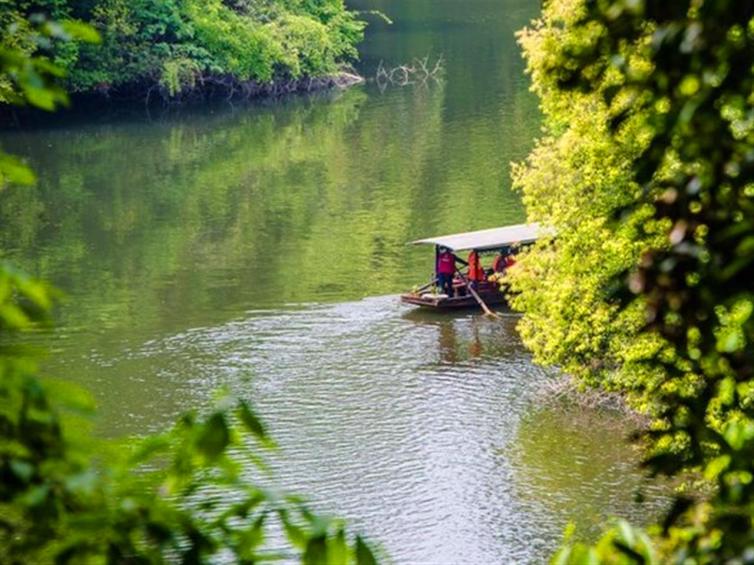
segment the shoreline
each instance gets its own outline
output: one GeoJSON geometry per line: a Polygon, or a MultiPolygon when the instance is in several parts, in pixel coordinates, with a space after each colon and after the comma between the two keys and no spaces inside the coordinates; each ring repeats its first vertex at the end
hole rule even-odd
{"type": "MultiPolygon", "coordinates": [[[[284,79],[274,80],[268,83],[262,83],[255,81],[241,81],[231,76],[214,76],[203,78],[197,82],[196,86],[181,93],[172,96],[165,92],[159,85],[155,85],[146,90],[142,90],[142,96],[130,96],[134,101],[143,97],[144,103],[148,105],[154,96],[166,105],[182,103],[195,100],[203,100],[225,98],[229,100],[248,100],[267,97],[274,98],[289,94],[313,92],[337,88],[342,89],[365,83],[365,78],[355,72],[343,70],[337,73],[318,77],[302,77],[294,79],[284,79]]],[[[92,92],[84,96],[102,96],[109,98],[107,94],[92,92]]]]}
{"type": "Polygon", "coordinates": [[[135,85],[115,91],[94,91],[70,94],[70,105],[52,114],[35,108],[14,106],[0,103],[0,131],[45,125],[54,116],[58,119],[83,111],[87,112],[93,108],[111,109],[160,108],[171,108],[190,107],[191,105],[225,101],[232,102],[274,101],[287,96],[322,93],[347,89],[367,82],[364,77],[351,70],[325,76],[273,81],[269,83],[260,83],[252,81],[240,82],[230,77],[206,79],[192,89],[172,98],[165,97],[163,93],[155,93],[155,86],[151,87],[152,93],[135,85]]]}

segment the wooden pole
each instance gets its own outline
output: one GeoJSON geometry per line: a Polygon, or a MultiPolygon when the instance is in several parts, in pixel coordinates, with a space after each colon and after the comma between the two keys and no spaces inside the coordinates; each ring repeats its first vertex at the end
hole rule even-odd
{"type": "Polygon", "coordinates": [[[474,289],[471,285],[469,280],[460,271],[456,270],[456,271],[461,277],[465,281],[467,288],[472,295],[486,314],[493,317],[500,318],[498,314],[492,311],[486,304],[474,289]]]}
{"type": "Polygon", "coordinates": [[[416,290],[417,293],[421,292],[429,288],[437,283],[438,279],[434,278],[432,281],[420,287],[416,290]]]}

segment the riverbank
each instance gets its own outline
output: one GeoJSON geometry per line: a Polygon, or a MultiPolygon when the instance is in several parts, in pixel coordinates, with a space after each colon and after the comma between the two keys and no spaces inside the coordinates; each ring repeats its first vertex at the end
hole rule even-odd
{"type": "Polygon", "coordinates": [[[565,374],[559,374],[544,382],[540,387],[538,402],[541,406],[549,408],[565,408],[569,410],[575,408],[586,411],[606,411],[619,415],[623,425],[629,424],[635,429],[647,429],[651,422],[651,418],[632,407],[625,394],[617,391],[610,391],[585,385],[579,382],[572,376],[565,374]]]}
{"type": "Polygon", "coordinates": [[[0,131],[18,132],[20,128],[47,129],[65,124],[104,120],[114,123],[125,119],[142,120],[146,116],[165,116],[165,111],[171,114],[184,111],[203,113],[215,111],[237,102],[244,106],[248,104],[263,106],[280,103],[295,96],[325,98],[339,97],[340,93],[367,82],[365,78],[350,70],[323,77],[302,78],[295,81],[285,81],[262,84],[257,83],[228,85],[213,84],[178,98],[165,98],[154,92],[147,97],[144,92],[136,91],[129,93],[92,93],[75,95],[71,100],[70,107],[53,114],[36,109],[0,104],[0,131]]]}
{"type": "MultiPolygon", "coordinates": [[[[354,71],[350,70],[321,76],[307,76],[295,78],[280,79],[264,82],[252,80],[244,81],[232,76],[212,76],[205,78],[191,89],[186,90],[175,96],[155,85],[145,91],[144,100],[147,105],[155,94],[165,103],[177,103],[188,101],[221,98],[232,100],[247,100],[264,97],[277,97],[289,94],[311,92],[332,89],[344,89],[355,85],[364,83],[365,79],[354,71]]],[[[105,97],[109,98],[108,94],[103,93],[105,97]]]]}
{"type": "Polygon", "coordinates": [[[36,29],[33,8],[16,5],[0,8],[0,48],[18,49],[28,55],[43,55],[56,65],[55,75],[61,77],[61,86],[72,95],[94,95],[143,99],[157,95],[170,100],[205,92],[219,91],[248,96],[304,90],[332,83],[344,67],[358,58],[357,46],[363,39],[364,22],[340,0],[317,3],[290,3],[280,0],[261,3],[187,0],[180,3],[160,2],[143,4],[117,0],[95,0],[85,4],[62,0],[45,15],[63,30],[50,40],[43,28],[36,29]],[[68,29],[85,30],[87,41],[78,41],[76,33],[66,33],[68,29]]]}

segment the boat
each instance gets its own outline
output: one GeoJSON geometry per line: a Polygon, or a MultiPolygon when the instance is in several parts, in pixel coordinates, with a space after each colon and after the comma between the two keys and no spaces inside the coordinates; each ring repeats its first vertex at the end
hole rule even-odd
{"type": "MultiPolygon", "coordinates": [[[[506,254],[513,254],[521,247],[533,244],[541,236],[552,235],[552,230],[542,227],[536,223],[507,226],[477,231],[426,238],[410,242],[414,245],[434,245],[436,259],[442,246],[454,252],[469,250],[475,250],[482,254],[502,251],[506,254]]],[[[465,274],[458,270],[453,283],[453,297],[437,292],[436,279],[411,291],[400,295],[401,302],[425,308],[437,310],[455,310],[473,307],[481,307],[486,310],[488,305],[506,304],[506,292],[505,285],[496,280],[479,281],[476,291],[469,287],[465,274]]]]}

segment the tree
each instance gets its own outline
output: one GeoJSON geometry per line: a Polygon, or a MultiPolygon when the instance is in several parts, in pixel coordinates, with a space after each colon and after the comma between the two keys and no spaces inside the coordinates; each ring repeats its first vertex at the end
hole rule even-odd
{"type": "Polygon", "coordinates": [[[324,0],[315,2],[205,0],[94,0],[86,2],[67,0],[36,0],[28,2],[0,4],[0,22],[8,22],[0,45],[21,46],[29,53],[44,52],[66,73],[65,83],[68,90],[75,92],[145,96],[154,91],[166,98],[175,98],[183,94],[218,90],[226,95],[239,94],[249,95],[278,87],[294,88],[310,85],[340,72],[342,67],[357,56],[356,45],[362,38],[364,23],[345,7],[343,0],[324,0]],[[42,16],[54,19],[86,22],[99,32],[102,43],[95,47],[85,42],[73,41],[41,46],[27,40],[26,21],[42,16]]]}
{"type": "MultiPolygon", "coordinates": [[[[754,171],[754,131],[751,64],[754,59],[754,2],[696,0],[669,3],[656,0],[553,0],[547,4],[544,18],[522,37],[533,77],[549,119],[550,144],[571,140],[567,151],[534,156],[518,175],[527,199],[543,191],[542,171],[577,175],[578,189],[551,194],[550,214],[535,205],[541,220],[554,222],[563,236],[552,247],[542,246],[525,259],[518,286],[532,291],[530,278],[543,271],[557,287],[587,284],[585,294],[571,293],[566,310],[606,312],[605,322],[586,329],[570,314],[555,316],[561,326],[573,321],[571,343],[587,340],[586,357],[578,359],[579,350],[558,352],[568,363],[588,362],[583,373],[641,395],[656,421],[641,434],[650,451],[644,463],[651,472],[677,476],[700,471],[712,487],[710,496],[678,496],[661,525],[659,543],[668,560],[706,563],[747,562],[754,551],[754,406],[751,399],[754,388],[754,171]],[[595,199],[581,199],[584,221],[598,227],[576,227],[587,263],[593,265],[611,238],[626,250],[620,265],[609,260],[607,272],[596,275],[562,267],[563,257],[575,240],[562,213],[591,190],[595,199]],[[577,135],[578,121],[593,121],[593,135],[577,135]],[[553,162],[564,155],[586,155],[581,162],[553,162]],[[617,380],[600,373],[605,360],[609,374],[621,374],[617,380]],[[602,238],[589,242],[584,234],[589,230],[602,238]],[[613,171],[617,182],[603,179],[613,171]],[[628,325],[612,324],[629,318],[628,325]]],[[[542,359],[558,359],[531,335],[547,320],[540,306],[523,326],[542,359]]],[[[625,543],[614,543],[615,555],[640,560],[625,543]]],[[[538,299],[530,295],[519,303],[529,305],[538,299]]],[[[539,293],[539,299],[552,297],[552,289],[539,293]]]]}
{"type": "MultiPolygon", "coordinates": [[[[0,17],[0,28],[3,32],[3,40],[0,44],[0,102],[23,106],[27,105],[52,112],[57,106],[68,104],[68,97],[65,91],[55,80],[64,75],[64,70],[41,51],[50,48],[57,43],[64,43],[75,40],[85,42],[96,43],[99,39],[94,30],[78,22],[69,20],[60,22],[50,21],[40,14],[28,19],[21,18],[16,14],[5,14],[0,17]]],[[[35,179],[32,171],[18,160],[0,151],[0,191],[9,183],[30,184],[35,179]]]]}

